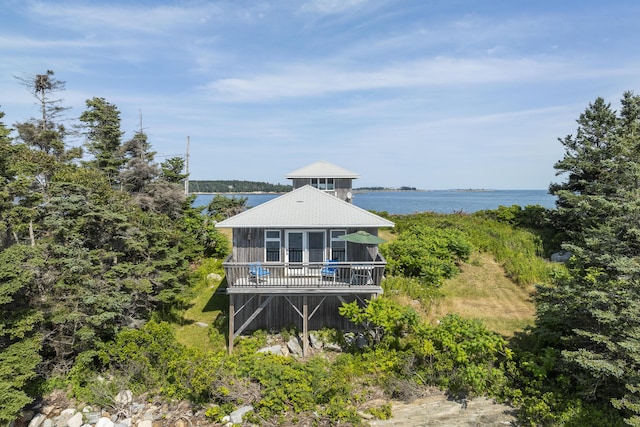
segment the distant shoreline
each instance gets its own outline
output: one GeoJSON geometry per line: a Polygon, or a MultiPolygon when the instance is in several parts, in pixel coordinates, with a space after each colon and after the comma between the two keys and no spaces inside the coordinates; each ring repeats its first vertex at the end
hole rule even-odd
{"type": "MultiPolygon", "coordinates": [[[[493,192],[501,190],[487,189],[453,189],[437,190],[415,189],[382,188],[380,189],[357,188],[352,191],[357,194],[379,192],[401,192],[405,193],[418,192],[435,192],[439,191],[454,192],[468,192],[472,193],[485,192],[493,192]]],[[[272,194],[286,194],[286,192],[252,191],[241,191],[239,192],[229,191],[223,192],[191,192],[188,194],[197,195],[240,195],[245,194],[258,195],[263,194],[267,195],[272,194]]],[[[507,192],[511,190],[503,190],[507,192]]]]}

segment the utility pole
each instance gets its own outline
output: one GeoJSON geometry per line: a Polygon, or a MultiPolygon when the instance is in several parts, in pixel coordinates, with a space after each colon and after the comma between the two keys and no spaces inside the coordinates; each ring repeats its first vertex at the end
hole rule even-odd
{"type": "Polygon", "coordinates": [[[186,152],[185,161],[185,181],[184,179],[185,185],[185,195],[188,196],[189,194],[189,162],[190,152],[189,154],[190,146],[190,138],[188,135],[187,138],[186,152]]]}

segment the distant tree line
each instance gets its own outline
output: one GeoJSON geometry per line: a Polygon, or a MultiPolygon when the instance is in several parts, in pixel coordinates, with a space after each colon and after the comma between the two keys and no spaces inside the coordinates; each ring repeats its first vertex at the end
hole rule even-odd
{"type": "Polygon", "coordinates": [[[417,191],[417,187],[402,186],[398,188],[380,187],[360,187],[355,189],[355,190],[362,191],[417,191]]]}
{"type": "Polygon", "coordinates": [[[189,193],[239,193],[262,192],[269,192],[282,193],[292,191],[292,185],[273,184],[264,182],[237,180],[191,180],[189,183],[189,193]]]}

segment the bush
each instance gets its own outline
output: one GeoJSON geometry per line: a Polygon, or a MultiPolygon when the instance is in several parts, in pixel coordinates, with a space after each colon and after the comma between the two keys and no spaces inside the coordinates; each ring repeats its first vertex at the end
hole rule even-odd
{"type": "Polygon", "coordinates": [[[424,325],[417,331],[413,348],[417,357],[415,368],[429,383],[447,388],[453,393],[463,396],[484,394],[490,392],[494,394],[500,392],[506,385],[506,379],[501,363],[512,359],[512,353],[504,339],[499,335],[490,331],[478,320],[463,319],[459,315],[449,314],[436,326],[424,325]]]}
{"type": "Polygon", "coordinates": [[[383,254],[387,259],[389,273],[409,277],[418,278],[426,285],[440,285],[444,279],[450,278],[459,272],[458,264],[468,259],[472,249],[471,245],[462,233],[455,229],[440,229],[422,225],[414,225],[406,230],[402,231],[397,239],[380,247],[383,254]]]}
{"type": "MultiPolygon", "coordinates": [[[[552,276],[558,274],[558,268],[565,269],[543,259],[544,254],[543,241],[551,241],[556,233],[547,226],[547,211],[535,206],[528,206],[523,210],[518,206],[508,208],[502,207],[494,211],[483,211],[470,215],[447,215],[431,213],[425,213],[391,217],[396,224],[395,231],[399,235],[396,241],[401,239],[405,233],[413,233],[414,229],[424,227],[438,230],[442,234],[450,234],[462,238],[463,247],[457,251],[464,255],[466,245],[479,251],[492,254],[495,259],[502,264],[510,278],[520,285],[529,285],[537,283],[553,283],[552,276]],[[517,228],[520,227],[533,227],[535,223],[537,228],[517,228]]],[[[396,262],[392,252],[382,252],[387,258],[390,271],[396,262]]],[[[466,261],[469,256],[457,258],[452,255],[456,262],[466,261]]],[[[453,239],[451,250],[455,250],[457,240],[453,239]]],[[[395,241],[381,246],[383,251],[395,241]]],[[[407,260],[410,266],[412,261],[407,260]]]]}

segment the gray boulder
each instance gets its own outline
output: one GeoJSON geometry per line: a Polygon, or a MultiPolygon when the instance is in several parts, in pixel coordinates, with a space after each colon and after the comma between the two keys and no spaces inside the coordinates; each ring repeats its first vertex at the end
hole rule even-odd
{"type": "Polygon", "coordinates": [[[34,416],[31,420],[28,426],[29,427],[40,427],[47,417],[46,415],[39,413],[34,416]]]}
{"type": "Polygon", "coordinates": [[[81,412],[77,412],[66,422],[66,426],[69,427],[81,427],[83,424],[83,415],[81,412]]]}
{"type": "Polygon", "coordinates": [[[114,427],[115,425],[115,423],[110,419],[105,417],[101,417],[96,424],[95,427],[114,427]]]}
{"type": "Polygon", "coordinates": [[[571,258],[572,254],[571,252],[563,250],[552,254],[550,258],[552,262],[566,263],[570,258],[571,258]]]}
{"type": "Polygon", "coordinates": [[[289,349],[290,353],[296,356],[302,356],[303,352],[301,344],[299,337],[295,336],[292,336],[287,343],[287,348],[289,349]]]}
{"type": "Polygon", "coordinates": [[[323,344],[321,337],[316,333],[313,332],[309,334],[310,345],[311,343],[312,348],[318,350],[322,348],[323,344]]]}
{"type": "Polygon", "coordinates": [[[262,348],[257,351],[259,353],[270,353],[278,355],[285,356],[286,355],[283,347],[279,345],[273,345],[275,346],[266,347],[262,348]]]}
{"type": "Polygon", "coordinates": [[[119,406],[120,407],[124,407],[130,405],[133,401],[133,394],[131,390],[122,390],[115,396],[114,400],[115,404],[119,406]]]}
{"type": "Polygon", "coordinates": [[[230,421],[234,424],[241,424],[243,421],[243,416],[249,412],[253,411],[253,407],[251,406],[243,406],[234,411],[229,415],[230,419],[230,421]]]}

